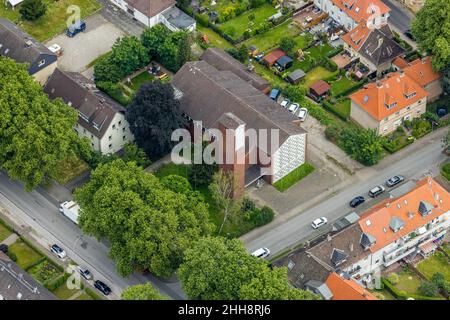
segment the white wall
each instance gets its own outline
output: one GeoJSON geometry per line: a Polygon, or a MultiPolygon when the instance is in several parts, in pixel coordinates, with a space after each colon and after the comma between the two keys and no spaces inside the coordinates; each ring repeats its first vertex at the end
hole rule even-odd
{"type": "Polygon", "coordinates": [[[272,156],[272,161],[273,183],[280,179],[301,165],[305,163],[306,141],[306,134],[297,134],[289,137],[272,156]]]}

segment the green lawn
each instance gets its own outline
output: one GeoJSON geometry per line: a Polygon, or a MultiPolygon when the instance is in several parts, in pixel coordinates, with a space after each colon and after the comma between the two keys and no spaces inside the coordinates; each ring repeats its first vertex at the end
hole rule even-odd
{"type": "Polygon", "coordinates": [[[311,70],[307,73],[304,79],[304,85],[307,87],[322,79],[324,79],[333,75],[334,73],[321,66],[318,66],[311,70]]]}
{"type": "Polygon", "coordinates": [[[50,281],[54,279],[62,274],[56,267],[55,265],[48,260],[44,260],[44,261],[26,271],[30,274],[30,275],[40,283],[42,284],[45,282],[50,281]]]}
{"type": "Polygon", "coordinates": [[[202,35],[206,34],[207,35],[211,45],[222,49],[232,48],[234,46],[214,31],[199,24],[197,24],[196,31],[202,35]]]}
{"type": "Polygon", "coordinates": [[[254,63],[255,71],[258,74],[268,81],[272,87],[277,87],[281,88],[287,85],[287,83],[264,66],[258,63],[254,63]]]}
{"type": "Polygon", "coordinates": [[[396,300],[394,296],[388,291],[385,289],[381,290],[369,290],[373,293],[377,293],[380,294],[385,298],[382,300],[396,300]]]}
{"type": "Polygon", "coordinates": [[[132,79],[131,80],[132,84],[128,86],[133,90],[136,91],[145,83],[154,81],[155,77],[148,72],[145,71],[140,74],[132,79]]]}
{"type": "Polygon", "coordinates": [[[308,175],[313,172],[315,168],[311,164],[307,163],[305,163],[300,166],[288,174],[284,177],[274,183],[273,186],[278,190],[282,192],[286,190],[308,175]]]}
{"type": "Polygon", "coordinates": [[[17,258],[16,262],[21,268],[25,270],[30,266],[37,262],[38,260],[42,258],[42,256],[37,252],[30,247],[24,242],[22,240],[18,239],[15,243],[10,246],[9,247],[9,252],[15,254],[17,258]]]}
{"type": "Polygon", "coordinates": [[[57,182],[63,185],[67,183],[80,175],[84,172],[89,169],[88,164],[76,156],[74,156],[67,159],[61,163],[59,168],[60,172],[57,178],[56,177],[57,182]]]}
{"type": "Polygon", "coordinates": [[[345,91],[357,83],[358,82],[356,82],[350,78],[349,78],[344,75],[340,78],[342,79],[337,80],[332,83],[331,84],[331,95],[334,96],[338,95],[343,92],[345,91]]]}
{"type": "Polygon", "coordinates": [[[94,300],[94,298],[89,295],[90,294],[84,293],[82,294],[74,300],[94,300]]]}
{"type": "Polygon", "coordinates": [[[262,34],[260,34],[243,42],[247,46],[253,45],[257,47],[260,52],[266,53],[271,49],[277,48],[282,37],[292,37],[297,36],[300,32],[300,28],[292,24],[290,19],[276,27],[262,34]]]}
{"type": "Polygon", "coordinates": [[[312,69],[317,65],[317,60],[320,58],[326,58],[326,56],[333,48],[328,44],[324,44],[304,50],[304,56],[303,60],[295,59],[293,66],[288,70],[292,71],[296,69],[301,69],[306,72],[308,72],[312,69]]]}
{"type": "Polygon", "coordinates": [[[53,294],[62,300],[66,300],[73,296],[75,294],[81,290],[75,289],[68,289],[67,285],[68,284],[64,283],[62,285],[55,290],[54,289],[53,294]]]}
{"type": "Polygon", "coordinates": [[[343,116],[343,117],[347,119],[350,117],[351,105],[351,100],[347,98],[336,101],[334,104],[330,102],[330,103],[338,114],[343,116]]]}
{"type": "Polygon", "coordinates": [[[1,242],[7,238],[12,234],[12,232],[2,224],[0,222],[0,242],[1,242]]]}
{"type": "Polygon", "coordinates": [[[394,286],[398,289],[410,294],[420,295],[419,291],[418,293],[418,288],[422,282],[420,278],[415,274],[409,270],[403,270],[398,274],[399,276],[399,282],[394,286]]]}
{"type": "Polygon", "coordinates": [[[429,279],[431,279],[434,273],[438,272],[442,273],[447,281],[450,281],[450,264],[446,256],[441,252],[437,251],[432,256],[422,261],[417,265],[417,269],[429,279]]]}
{"type": "Polygon", "coordinates": [[[441,247],[449,256],[450,254],[450,244],[446,244],[441,247]]]}
{"type": "MultiPolygon", "coordinates": [[[[46,0],[44,1],[47,5],[47,11],[45,15],[34,22],[24,21],[20,20],[19,8],[17,8],[13,11],[6,8],[3,0],[0,4],[0,16],[5,17],[16,23],[39,41],[44,41],[64,31],[67,27],[66,22],[72,13],[68,14],[67,10],[69,6],[78,6],[80,9],[81,17],[84,18],[90,15],[101,8],[101,4],[94,0],[46,0]]],[[[87,27],[89,30],[89,25],[87,27]]]]}
{"type": "Polygon", "coordinates": [[[227,21],[219,25],[219,29],[229,36],[234,39],[239,39],[247,29],[252,30],[260,26],[265,23],[270,16],[274,15],[278,11],[274,7],[269,4],[265,4],[255,9],[250,10],[239,16],[233,19],[227,21]],[[249,21],[249,16],[253,14],[255,17],[253,21],[249,21]]]}

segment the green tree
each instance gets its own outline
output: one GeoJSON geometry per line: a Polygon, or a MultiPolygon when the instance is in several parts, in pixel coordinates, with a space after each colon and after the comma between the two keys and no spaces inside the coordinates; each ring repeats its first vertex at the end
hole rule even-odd
{"type": "Polygon", "coordinates": [[[434,284],[439,288],[443,288],[445,285],[445,279],[444,275],[440,272],[437,272],[433,274],[432,279],[431,279],[434,284]]]}
{"type": "Polygon", "coordinates": [[[424,51],[431,52],[433,55],[432,62],[434,70],[443,70],[449,67],[450,63],[450,1],[434,0],[427,0],[421,10],[416,14],[415,18],[412,22],[411,30],[420,47],[424,51]]]}
{"type": "Polygon", "coordinates": [[[295,40],[291,37],[282,37],[280,41],[280,48],[289,55],[293,55],[296,44],[295,40]]]}
{"type": "Polygon", "coordinates": [[[265,260],[254,257],[248,254],[242,243],[236,239],[227,239],[220,237],[206,237],[197,241],[190,249],[186,250],[184,260],[179,269],[179,277],[183,288],[189,298],[194,299],[211,300],[266,299],[300,299],[317,298],[315,296],[290,287],[286,276],[287,270],[283,268],[269,268],[265,260]]]}
{"type": "Polygon", "coordinates": [[[373,129],[361,129],[354,127],[349,128],[345,128],[341,131],[338,142],[344,150],[356,160],[365,165],[375,165],[382,157],[383,152],[382,139],[373,129]]]}
{"type": "Polygon", "coordinates": [[[141,43],[145,46],[152,56],[158,57],[159,52],[158,49],[163,45],[167,38],[169,38],[171,33],[168,28],[161,24],[158,24],[153,27],[147,28],[142,32],[141,37],[141,43]]]}
{"type": "Polygon", "coordinates": [[[444,137],[443,136],[442,143],[442,148],[446,151],[450,151],[450,129],[449,129],[444,137]]]}
{"type": "Polygon", "coordinates": [[[213,175],[213,180],[209,187],[212,197],[217,205],[223,212],[224,217],[221,225],[218,231],[219,236],[221,232],[225,223],[229,217],[236,208],[236,203],[233,197],[233,173],[230,171],[226,171],[220,170],[213,175]]]}
{"type": "Polygon", "coordinates": [[[147,65],[151,61],[150,56],[148,50],[143,45],[137,37],[132,36],[130,37],[125,37],[117,39],[112,48],[112,52],[110,57],[112,62],[122,70],[122,74],[128,75],[141,68],[147,65]]]}
{"type": "Polygon", "coordinates": [[[77,121],[77,112],[58,99],[51,102],[40,86],[28,73],[26,65],[17,63],[10,59],[0,56],[0,169],[5,170],[12,179],[23,181],[27,190],[31,190],[39,185],[57,177],[60,162],[74,154],[79,139],[73,129],[77,121]]]}
{"type": "Polygon", "coordinates": [[[144,168],[148,166],[151,162],[148,158],[143,149],[138,147],[135,143],[129,143],[124,146],[124,155],[122,158],[125,162],[134,161],[136,162],[138,166],[144,167],[144,168]]]}
{"type": "Polygon", "coordinates": [[[122,292],[121,297],[124,300],[167,300],[167,297],[159,293],[159,291],[152,286],[150,282],[145,284],[132,286],[127,288],[122,292]]]}
{"type": "Polygon", "coordinates": [[[19,12],[24,20],[33,21],[37,20],[39,18],[46,14],[47,6],[43,1],[44,0],[24,0],[20,7],[19,12]]]}
{"type": "Polygon", "coordinates": [[[300,85],[288,85],[283,89],[283,93],[285,97],[289,98],[292,101],[299,102],[305,99],[306,92],[306,88],[304,86],[300,85]]]}
{"type": "Polygon", "coordinates": [[[166,176],[161,179],[161,184],[162,182],[163,186],[172,191],[177,193],[188,194],[192,192],[192,187],[188,180],[185,178],[178,175],[170,175],[166,176]]]}
{"type": "Polygon", "coordinates": [[[421,294],[428,297],[434,297],[439,295],[439,291],[437,286],[432,282],[427,281],[423,281],[419,287],[418,289],[420,293],[421,294]]]}
{"type": "Polygon", "coordinates": [[[209,221],[208,210],[201,195],[197,192],[185,193],[176,193],[168,189],[154,176],[146,172],[134,162],[127,163],[120,159],[98,166],[92,173],[90,181],[75,191],[75,199],[82,208],[79,219],[80,226],[84,232],[99,239],[106,238],[111,244],[109,255],[115,260],[119,273],[124,276],[130,275],[136,270],[143,270],[147,269],[158,276],[170,276],[178,267],[182,261],[184,252],[196,240],[212,231],[213,227],[209,221]]]}
{"type": "Polygon", "coordinates": [[[178,62],[177,69],[181,68],[184,64],[192,59],[191,46],[191,39],[188,33],[187,32],[183,32],[181,38],[178,43],[178,62]]]}

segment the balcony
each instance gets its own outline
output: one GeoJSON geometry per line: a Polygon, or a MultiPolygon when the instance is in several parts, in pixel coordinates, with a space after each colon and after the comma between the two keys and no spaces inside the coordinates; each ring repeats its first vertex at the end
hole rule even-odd
{"type": "Polygon", "coordinates": [[[392,257],[386,258],[386,256],[383,257],[383,258],[384,264],[383,262],[384,267],[387,267],[398,261],[412,253],[416,250],[417,250],[417,247],[415,246],[411,247],[407,247],[409,248],[399,250],[396,254],[392,255],[392,257]]]}

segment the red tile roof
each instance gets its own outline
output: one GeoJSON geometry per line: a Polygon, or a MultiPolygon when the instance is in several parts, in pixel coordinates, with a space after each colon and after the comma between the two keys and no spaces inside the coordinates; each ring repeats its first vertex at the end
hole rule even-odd
{"type": "Polygon", "coordinates": [[[406,75],[407,75],[423,87],[441,78],[442,75],[440,73],[433,70],[430,57],[426,57],[422,59],[416,59],[403,69],[406,75]]]}
{"type": "Polygon", "coordinates": [[[331,273],[326,281],[326,284],[330,290],[332,292],[333,296],[331,300],[378,300],[375,296],[357,283],[353,280],[345,279],[334,272],[331,273]]]}
{"type": "Polygon", "coordinates": [[[320,80],[310,86],[310,89],[314,91],[316,94],[321,95],[325,94],[328,90],[329,91],[331,87],[328,83],[323,80],[320,80]]]}
{"type": "Polygon", "coordinates": [[[332,0],[333,4],[343,11],[351,18],[358,23],[362,20],[368,20],[374,16],[372,15],[378,15],[385,14],[390,12],[390,8],[384,4],[381,0],[332,0]]]}
{"type": "Polygon", "coordinates": [[[367,37],[371,32],[372,30],[367,27],[366,23],[361,23],[356,27],[342,36],[342,40],[355,50],[358,51],[360,48],[364,43],[367,37]]]}
{"type": "Polygon", "coordinates": [[[366,111],[374,118],[379,121],[380,121],[386,117],[395,113],[416,102],[421,99],[425,98],[428,94],[425,90],[408,76],[399,72],[395,72],[390,74],[385,78],[379,82],[379,86],[375,83],[371,83],[349,96],[353,101],[366,111]],[[415,92],[415,96],[408,98],[404,95],[410,94],[415,92]],[[389,109],[386,105],[397,104],[389,109]]]}
{"type": "Polygon", "coordinates": [[[271,65],[275,63],[278,59],[286,55],[286,54],[283,50],[279,49],[275,49],[264,56],[263,60],[269,64],[271,65]]]}
{"type": "Polygon", "coordinates": [[[406,194],[393,200],[387,199],[362,214],[360,219],[359,224],[364,233],[367,233],[376,238],[376,243],[370,247],[370,252],[375,252],[381,249],[400,238],[427,224],[430,221],[440,216],[450,210],[450,194],[441,186],[431,178],[425,178],[417,183],[417,187],[406,194]],[[421,201],[429,204],[434,207],[429,214],[422,216],[418,210],[421,201]],[[401,219],[404,224],[403,228],[395,232],[391,229],[390,224],[393,217],[401,219]]]}

